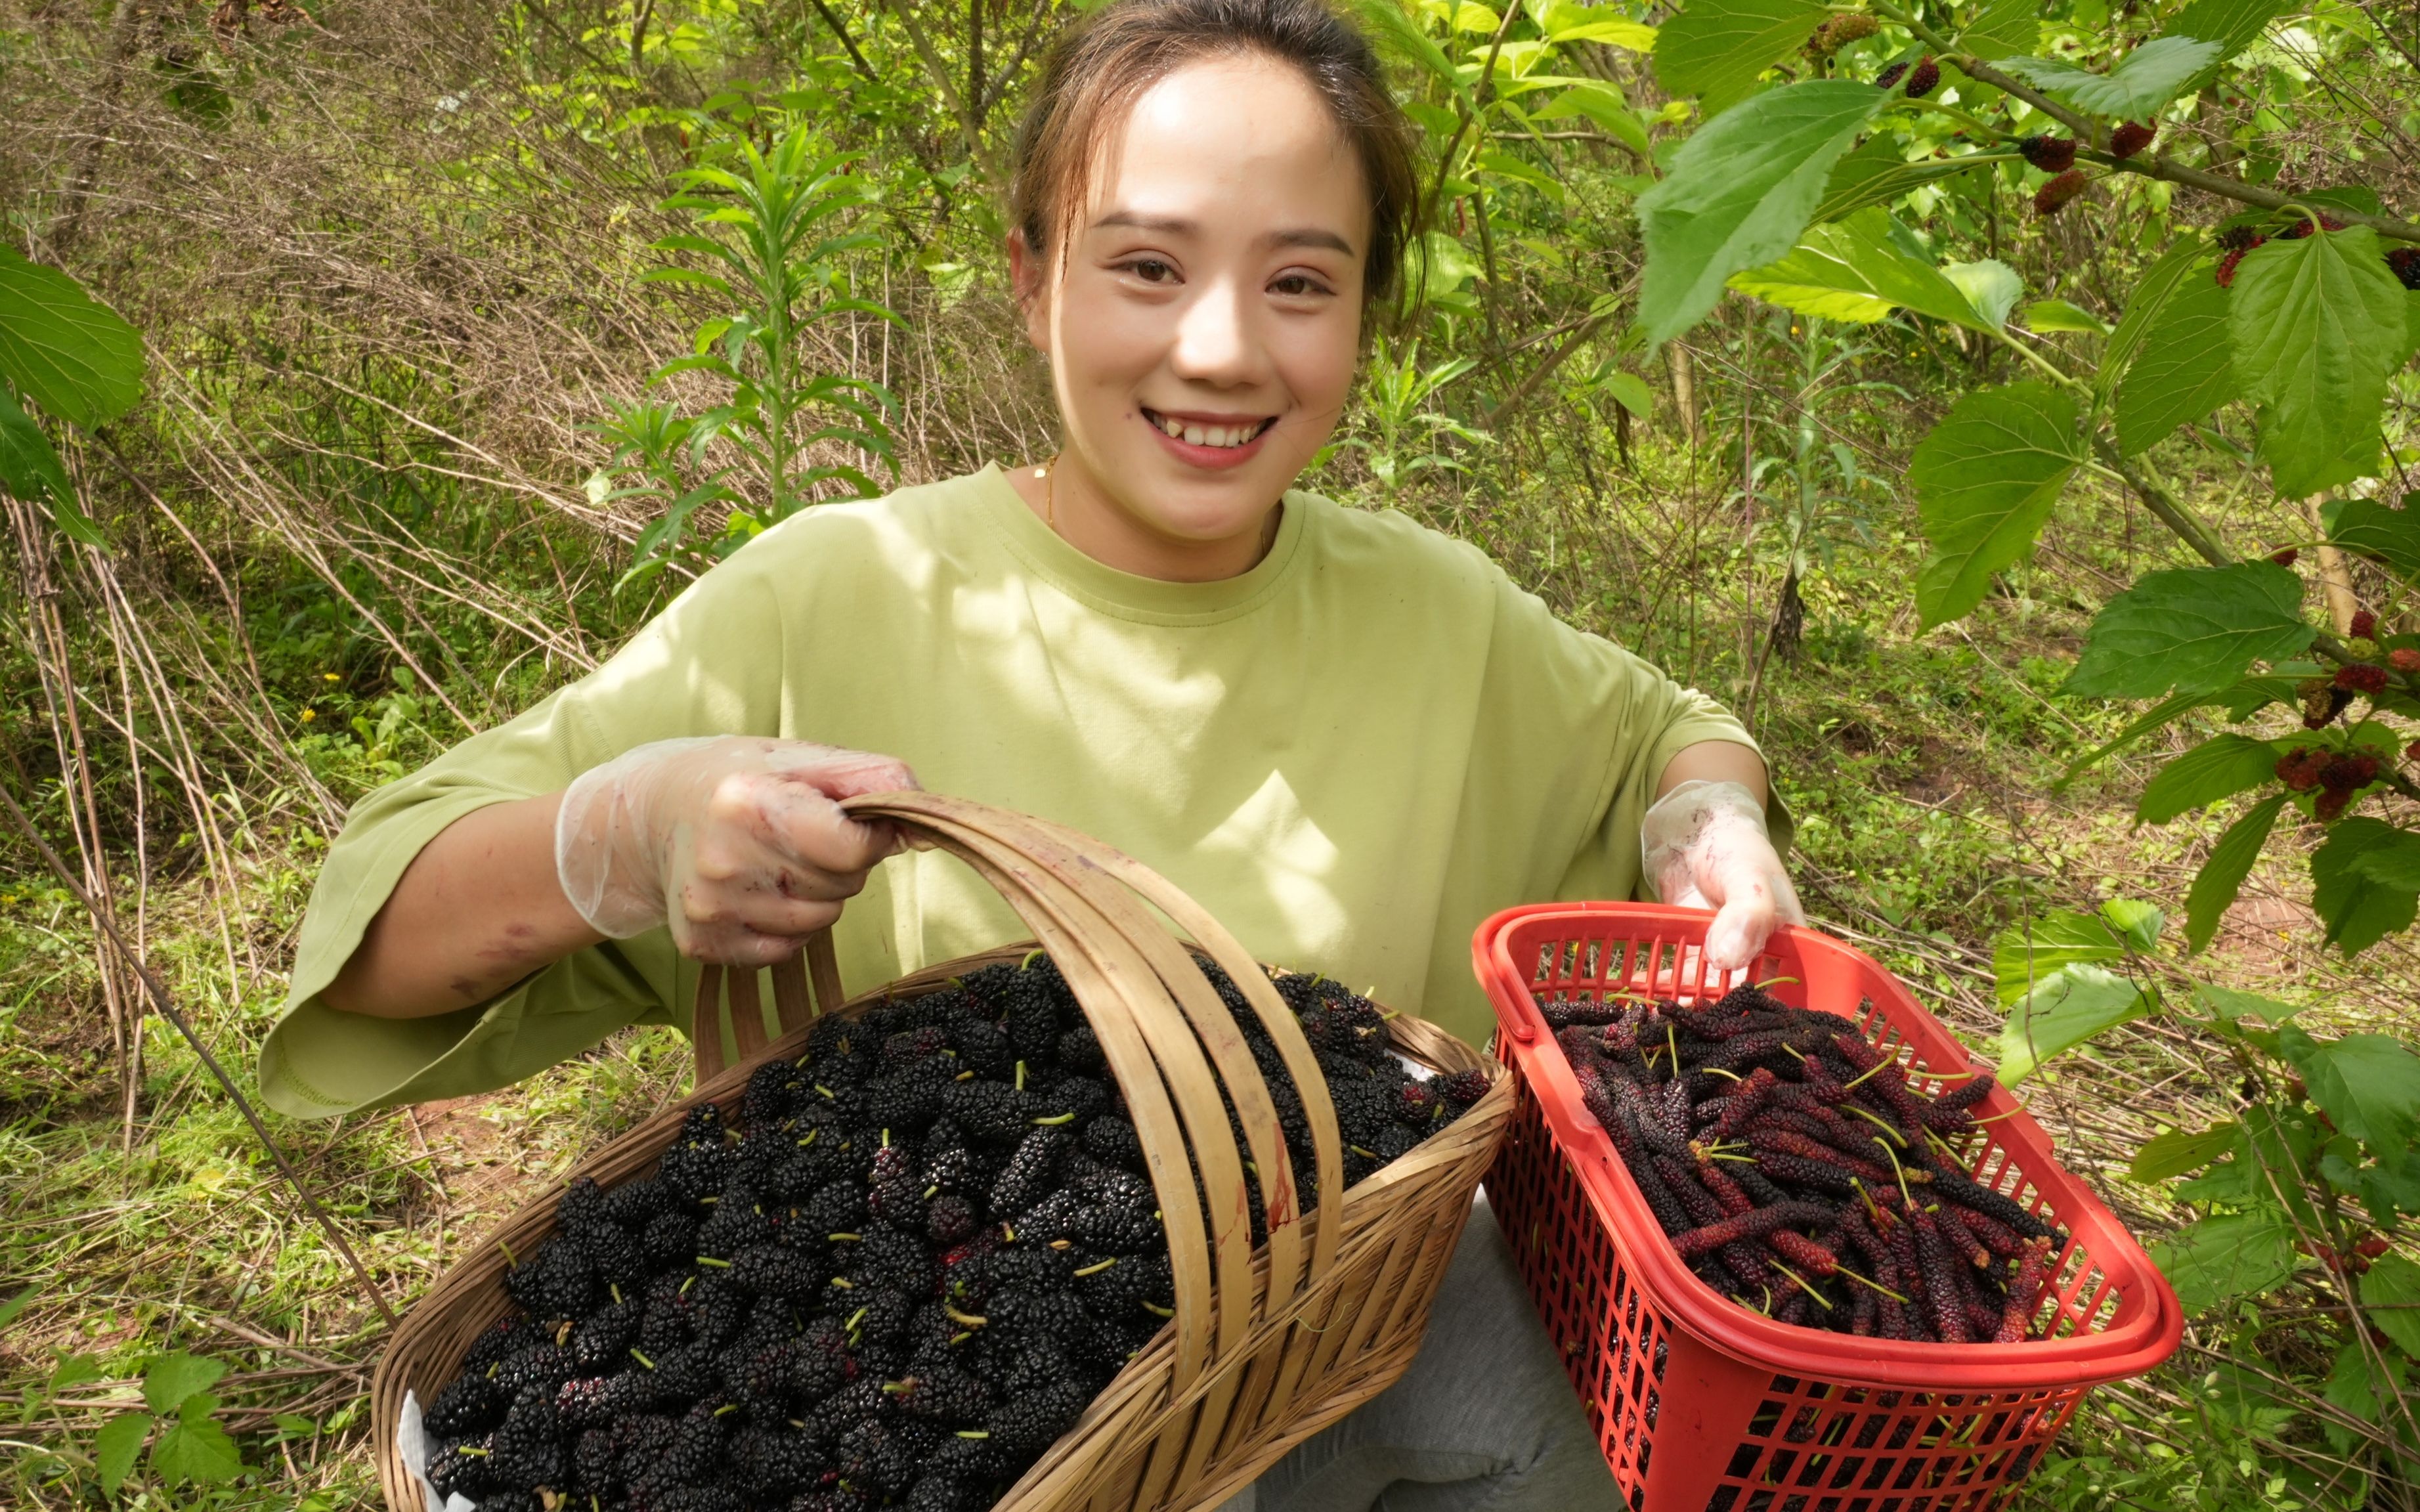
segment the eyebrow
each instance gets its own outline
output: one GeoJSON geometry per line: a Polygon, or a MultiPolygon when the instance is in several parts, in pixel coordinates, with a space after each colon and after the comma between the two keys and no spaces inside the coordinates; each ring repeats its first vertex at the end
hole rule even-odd
{"type": "MultiPolygon", "coordinates": [[[[1134,211],[1111,211],[1092,224],[1094,228],[1121,227],[1179,236],[1198,234],[1201,228],[1198,222],[1180,217],[1155,216],[1134,211]]],[[[1266,239],[1273,245],[1280,247],[1312,247],[1329,249],[1351,257],[1356,250],[1347,240],[1334,232],[1318,227],[1299,227],[1278,231],[1266,239]]]]}

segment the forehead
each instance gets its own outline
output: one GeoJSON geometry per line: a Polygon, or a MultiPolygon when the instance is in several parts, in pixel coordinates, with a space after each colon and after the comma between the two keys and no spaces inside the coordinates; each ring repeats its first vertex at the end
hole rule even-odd
{"type": "Polygon", "coordinates": [[[1313,85],[1294,65],[1258,55],[1241,55],[1197,60],[1173,70],[1139,95],[1122,120],[1103,135],[1087,188],[1086,224],[1110,213],[1195,213],[1214,209],[1221,221],[1314,216],[1360,244],[1370,217],[1369,195],[1355,147],[1313,85]]]}

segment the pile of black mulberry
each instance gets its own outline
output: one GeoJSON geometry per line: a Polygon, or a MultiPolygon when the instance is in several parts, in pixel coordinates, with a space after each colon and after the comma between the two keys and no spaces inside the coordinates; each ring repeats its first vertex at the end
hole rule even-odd
{"type": "MultiPolygon", "coordinates": [[[[507,1273],[520,1312],[488,1330],[426,1411],[431,1484],[489,1512],[849,1512],[883,1506],[957,1512],[990,1507],[1172,1315],[1171,1263],[1140,1146],[1096,1040],[1054,966],[1037,953],[1021,966],[988,966],[945,990],[816,1024],[801,1059],[767,1063],[749,1080],[735,1126],[709,1104],[692,1110],[655,1177],[605,1191],[583,1179],[563,1195],[557,1234],[507,1273]]],[[[1313,1046],[1337,1110],[1350,1185],[1457,1117],[1486,1090],[1484,1072],[1419,1080],[1390,1053],[1381,1011],[1330,981],[1283,974],[1275,983],[1313,1046]]],[[[1275,1049],[1232,982],[1204,967],[1241,1026],[1278,1110],[1307,1209],[1317,1201],[1309,1124],[1275,1049]]]]}
{"type": "Polygon", "coordinates": [[[1544,1006],[1591,1113],[1606,1129],[1677,1253],[1716,1291],[1785,1322],[1896,1340],[2015,1342],[2029,1337],[2051,1265],[2067,1237],[2010,1198],[1971,1179],[1953,1142],[1978,1127],[1971,1111],[1994,1083],[1983,1073],[1929,1099],[1847,1018],[1790,1005],[1745,985],[1709,1003],[1572,1002],[1544,1006]]]}

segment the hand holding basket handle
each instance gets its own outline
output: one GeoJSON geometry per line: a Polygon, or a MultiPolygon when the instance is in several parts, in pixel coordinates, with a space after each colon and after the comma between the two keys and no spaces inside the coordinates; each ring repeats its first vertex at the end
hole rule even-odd
{"type": "Polygon", "coordinates": [[[838,917],[843,901],[860,891],[871,867],[899,848],[894,828],[879,818],[853,818],[840,805],[850,797],[917,787],[913,772],[893,757],[758,736],[668,739],[637,747],[584,773],[566,791],[555,824],[556,872],[568,900],[592,927],[610,938],[626,939],[667,923],[682,954],[715,964],[757,967],[786,959],[838,917]]]}

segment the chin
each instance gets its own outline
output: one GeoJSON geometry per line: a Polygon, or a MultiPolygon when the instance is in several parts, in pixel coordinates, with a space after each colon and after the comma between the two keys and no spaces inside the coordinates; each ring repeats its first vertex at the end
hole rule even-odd
{"type": "Polygon", "coordinates": [[[1148,507],[1135,511],[1151,528],[1172,539],[1203,544],[1227,540],[1261,528],[1269,509],[1290,484],[1273,479],[1263,483],[1235,477],[1210,487],[1178,485],[1160,492],[1148,507]]]}

